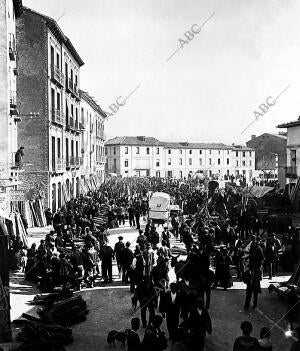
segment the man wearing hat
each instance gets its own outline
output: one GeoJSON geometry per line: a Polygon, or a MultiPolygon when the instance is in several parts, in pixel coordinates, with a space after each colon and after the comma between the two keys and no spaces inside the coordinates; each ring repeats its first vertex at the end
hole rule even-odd
{"type": "Polygon", "coordinates": [[[122,263],[121,259],[122,251],[124,250],[125,246],[123,240],[123,236],[119,236],[118,239],[119,241],[115,244],[114,249],[115,256],[116,258],[119,275],[120,277],[122,270],[122,263]]]}

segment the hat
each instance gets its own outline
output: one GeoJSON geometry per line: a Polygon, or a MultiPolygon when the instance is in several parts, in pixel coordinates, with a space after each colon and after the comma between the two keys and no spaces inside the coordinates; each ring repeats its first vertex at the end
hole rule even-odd
{"type": "Polygon", "coordinates": [[[120,240],[123,240],[123,236],[118,236],[119,241],[120,240]]]}
{"type": "Polygon", "coordinates": [[[139,233],[142,234],[143,232],[143,230],[139,229],[139,233]]]}

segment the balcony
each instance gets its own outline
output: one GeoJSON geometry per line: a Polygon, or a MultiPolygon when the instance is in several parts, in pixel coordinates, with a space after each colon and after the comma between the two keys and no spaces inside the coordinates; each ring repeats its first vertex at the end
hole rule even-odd
{"type": "Polygon", "coordinates": [[[297,172],[297,166],[288,166],[285,168],[286,172],[286,178],[296,178],[298,177],[297,172]]]}
{"type": "Polygon", "coordinates": [[[105,164],[106,162],[106,158],[107,160],[106,156],[100,156],[99,159],[99,163],[101,164],[105,164]]]}
{"type": "Polygon", "coordinates": [[[74,82],[72,81],[74,80],[68,79],[70,80],[66,80],[68,84],[67,85],[66,89],[76,98],[79,98],[79,94],[78,85],[74,82]]]}
{"type": "Polygon", "coordinates": [[[62,72],[59,67],[55,66],[56,65],[51,65],[51,79],[58,83],[61,86],[63,86],[64,82],[64,76],[62,72]]]}
{"type": "Polygon", "coordinates": [[[52,171],[55,172],[62,172],[64,171],[66,167],[66,163],[64,159],[62,158],[57,158],[54,160],[52,160],[52,171]]]}
{"type": "Polygon", "coordinates": [[[9,54],[10,60],[15,61],[16,61],[17,53],[16,47],[16,43],[15,38],[13,33],[10,33],[9,46],[9,54]]]}
{"type": "Polygon", "coordinates": [[[10,114],[13,115],[18,115],[17,102],[17,92],[15,91],[10,91],[10,114]]]}
{"type": "Polygon", "coordinates": [[[58,124],[62,126],[64,125],[65,121],[64,115],[62,111],[57,109],[52,109],[51,112],[51,121],[54,123],[58,124]]]}
{"type": "Polygon", "coordinates": [[[66,168],[74,168],[75,166],[75,159],[77,159],[73,156],[67,156],[66,159],[66,168]]]}
{"type": "Polygon", "coordinates": [[[66,126],[66,131],[72,131],[76,130],[74,128],[74,119],[71,117],[69,117],[69,121],[68,119],[66,126]]]}
{"type": "Polygon", "coordinates": [[[76,156],[75,158],[74,156],[75,162],[75,166],[76,168],[80,168],[81,165],[82,167],[83,163],[83,158],[81,157],[76,156]]]}
{"type": "Polygon", "coordinates": [[[96,136],[97,138],[102,140],[105,141],[106,137],[105,133],[103,132],[105,131],[100,130],[98,134],[96,136]]]}

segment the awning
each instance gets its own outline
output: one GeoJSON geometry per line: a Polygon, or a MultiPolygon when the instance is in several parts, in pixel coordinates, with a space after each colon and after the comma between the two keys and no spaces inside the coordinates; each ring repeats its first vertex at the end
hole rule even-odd
{"type": "Polygon", "coordinates": [[[246,196],[253,197],[261,198],[262,197],[266,194],[274,189],[273,187],[265,186],[250,186],[243,191],[246,196]]]}

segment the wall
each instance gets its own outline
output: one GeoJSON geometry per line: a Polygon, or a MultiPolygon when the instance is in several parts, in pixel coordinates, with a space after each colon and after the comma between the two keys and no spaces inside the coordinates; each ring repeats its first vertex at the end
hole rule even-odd
{"type": "Polygon", "coordinates": [[[27,114],[31,112],[39,113],[39,116],[31,119],[26,116],[20,124],[18,132],[19,146],[24,146],[25,158],[24,156],[25,170],[22,175],[23,183],[22,188],[30,194],[32,190],[41,187],[41,191],[45,194],[45,202],[46,206],[48,202],[49,178],[48,180],[49,158],[49,139],[48,128],[49,124],[48,111],[48,100],[47,77],[48,68],[47,51],[47,28],[39,16],[33,14],[29,11],[25,10],[21,18],[17,19],[17,43],[19,54],[19,75],[17,83],[18,94],[20,99],[20,114],[27,114]]]}

